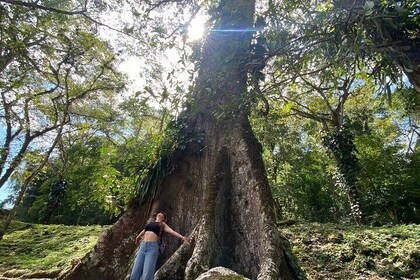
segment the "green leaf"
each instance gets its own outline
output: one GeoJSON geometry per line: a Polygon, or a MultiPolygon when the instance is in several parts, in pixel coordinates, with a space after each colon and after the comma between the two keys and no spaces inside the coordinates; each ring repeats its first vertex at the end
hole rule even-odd
{"type": "Polygon", "coordinates": [[[372,14],[374,10],[373,11],[374,3],[373,1],[366,1],[365,5],[364,6],[365,15],[368,16],[372,14]]]}

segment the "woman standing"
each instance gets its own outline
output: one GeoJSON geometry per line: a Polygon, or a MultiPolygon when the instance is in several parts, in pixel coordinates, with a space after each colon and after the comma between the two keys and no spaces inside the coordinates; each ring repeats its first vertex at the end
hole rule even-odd
{"type": "Polygon", "coordinates": [[[147,223],[145,227],[137,236],[135,240],[135,244],[138,245],[143,235],[144,237],[138,250],[134,265],[130,276],[130,280],[153,280],[157,261],[159,253],[159,246],[158,242],[160,237],[163,232],[166,232],[185,241],[188,239],[181,235],[172,229],[165,223],[166,219],[166,214],[163,212],[159,212],[156,216],[156,221],[147,223]]]}

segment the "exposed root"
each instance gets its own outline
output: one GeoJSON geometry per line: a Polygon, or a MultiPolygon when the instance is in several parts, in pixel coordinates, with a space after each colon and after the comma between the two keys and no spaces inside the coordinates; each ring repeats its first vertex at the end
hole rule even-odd
{"type": "Polygon", "coordinates": [[[186,271],[186,265],[193,253],[196,244],[197,232],[197,226],[193,231],[188,238],[190,242],[184,242],[175,252],[155,274],[155,280],[174,279],[184,279],[185,269],[186,271]]]}
{"type": "Polygon", "coordinates": [[[210,241],[210,237],[207,230],[205,230],[207,222],[203,221],[200,226],[198,230],[198,234],[196,240],[196,245],[193,253],[187,264],[185,274],[185,279],[191,280],[196,279],[198,275],[210,269],[210,259],[211,255],[210,250],[211,246],[210,241]]]}

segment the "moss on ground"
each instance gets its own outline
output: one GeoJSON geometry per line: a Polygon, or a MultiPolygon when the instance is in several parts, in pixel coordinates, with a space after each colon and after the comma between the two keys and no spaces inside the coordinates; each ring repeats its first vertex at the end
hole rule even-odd
{"type": "Polygon", "coordinates": [[[406,225],[375,227],[360,227],[331,224],[305,223],[299,223],[294,225],[281,228],[281,232],[289,239],[294,253],[300,262],[301,267],[307,274],[309,279],[420,279],[420,225],[406,225]]]}
{"type": "Polygon", "coordinates": [[[59,269],[64,270],[70,268],[72,259],[82,258],[95,244],[100,234],[107,228],[99,225],[89,226],[42,225],[36,224],[31,224],[15,221],[0,243],[0,275],[6,271],[14,269],[25,270],[32,273],[36,271],[50,271],[59,269]]]}

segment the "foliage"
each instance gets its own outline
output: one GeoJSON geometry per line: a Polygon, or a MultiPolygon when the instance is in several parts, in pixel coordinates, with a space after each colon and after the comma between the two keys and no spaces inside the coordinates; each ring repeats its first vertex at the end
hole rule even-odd
{"type": "MultiPolygon", "coordinates": [[[[205,1],[202,5],[186,1],[139,2],[128,0],[125,4],[106,2],[88,3],[86,16],[68,15],[1,3],[2,36],[0,65],[2,72],[3,113],[1,119],[8,136],[2,148],[2,168],[13,167],[13,181],[17,191],[42,159],[46,148],[41,142],[49,143],[60,125],[64,125],[64,132],[47,165],[29,187],[18,217],[40,222],[47,216],[48,202],[55,207],[52,221],[69,224],[108,223],[123,212],[129,201],[139,195],[144,198],[156,192],[160,181],[171,171],[171,156],[175,150],[181,151],[193,141],[201,151],[201,136],[192,134],[182,123],[182,114],[173,126],[165,126],[180,108],[191,90],[181,77],[194,78],[196,70],[187,59],[194,61],[201,55],[201,44],[188,44],[186,26],[199,11],[205,9],[218,13],[215,1],[205,1]],[[114,69],[115,58],[125,59],[134,54],[148,58],[141,75],[144,85],[132,95],[117,96],[124,86],[124,79],[114,69]],[[100,18],[102,11],[109,14],[128,13],[132,20],[120,18],[113,30],[126,36],[118,36],[115,50],[98,38],[106,24],[90,25],[93,16],[100,18]],[[67,188],[55,204],[50,187],[64,178],[68,183],[67,188]],[[12,146],[23,141],[29,134],[31,140],[13,157],[12,146]],[[162,65],[161,60],[173,55],[180,59],[169,69],[162,65]],[[171,8],[172,15],[163,12],[171,8]]],[[[349,187],[339,183],[344,180],[359,193],[365,223],[419,222],[418,153],[419,94],[408,85],[400,73],[408,74],[416,62],[412,48],[418,41],[418,4],[412,0],[395,3],[384,1],[356,1],[352,7],[344,1],[270,1],[259,10],[259,19],[266,23],[257,27],[256,37],[265,45],[258,56],[267,66],[259,65],[257,86],[261,85],[262,100],[269,100],[270,114],[263,120],[257,113],[253,117],[253,127],[263,146],[265,163],[273,193],[285,217],[295,217],[313,221],[348,221],[351,208],[348,202],[349,187]]],[[[73,3],[63,0],[54,4],[61,8],[71,8],[73,3]]],[[[256,46],[251,43],[249,53],[257,55],[256,46]]],[[[212,18],[208,25],[217,24],[212,18]]]]}
{"type": "Polygon", "coordinates": [[[417,170],[420,168],[419,155],[418,151],[412,154],[405,155],[401,153],[401,146],[388,146],[384,139],[372,133],[368,135],[359,136],[357,140],[361,157],[362,175],[359,183],[360,186],[362,201],[366,210],[366,220],[375,224],[384,224],[390,222],[396,223],[403,222],[407,223],[410,222],[420,223],[419,202],[420,195],[417,170]]]}
{"type": "Polygon", "coordinates": [[[282,67],[298,70],[302,69],[301,74],[317,73],[330,65],[341,63],[348,66],[353,63],[359,67],[366,69],[367,77],[374,78],[379,88],[390,96],[392,84],[401,82],[401,69],[395,66],[399,64],[409,77],[418,65],[417,51],[419,42],[418,2],[411,0],[397,2],[387,1],[357,1],[352,4],[345,1],[271,1],[267,10],[268,20],[273,29],[268,36],[272,37],[271,49],[274,54],[279,54],[283,57],[284,63],[282,67]],[[324,52],[327,63],[311,64],[311,55],[319,55],[320,51],[324,52]]]}
{"type": "MultiPolygon", "coordinates": [[[[368,94],[352,96],[347,101],[346,133],[351,133],[353,138],[353,156],[357,156],[358,161],[357,165],[358,171],[356,186],[359,192],[360,202],[364,210],[363,216],[364,222],[379,224],[407,222],[419,223],[419,211],[418,174],[415,170],[419,168],[418,150],[410,141],[415,130],[411,126],[416,123],[417,113],[406,101],[410,91],[402,90],[395,93],[392,107],[383,99],[368,94]]],[[[297,116],[290,110],[289,103],[271,101],[271,114],[263,120],[259,115],[253,117],[253,127],[265,150],[264,156],[269,180],[275,197],[282,209],[284,218],[298,218],[310,221],[348,221],[349,209],[346,194],[337,183],[340,179],[337,168],[324,147],[324,127],[314,120],[297,116]]],[[[347,165],[355,161],[343,160],[347,165]]]]}
{"type": "MultiPolygon", "coordinates": [[[[6,132],[2,140],[0,166],[0,188],[20,166],[24,166],[30,152],[36,150],[38,154],[49,156],[47,150],[54,149],[57,142],[51,139],[57,139],[63,131],[71,130],[74,120],[85,113],[80,109],[88,103],[94,107],[95,102],[110,96],[121,89],[123,77],[114,68],[114,57],[109,46],[98,38],[85,18],[47,12],[43,10],[1,3],[0,8],[1,33],[0,82],[1,97],[0,104],[1,112],[0,123],[6,132]]],[[[57,4],[65,6],[70,3],[64,1],[57,4]]]]}
{"type": "Polygon", "coordinates": [[[285,217],[296,216],[301,218],[325,221],[324,219],[348,221],[349,209],[354,214],[362,213],[366,222],[417,222],[418,211],[416,185],[411,182],[416,176],[408,166],[418,166],[416,151],[418,112],[414,107],[418,93],[407,85],[396,65],[408,65],[403,69],[413,84],[413,65],[417,64],[418,50],[418,19],[414,19],[419,7],[414,1],[406,1],[396,4],[389,2],[366,2],[356,1],[352,6],[344,1],[271,1],[260,10],[268,25],[262,32],[266,39],[268,49],[267,56],[266,79],[263,90],[270,104],[272,114],[259,125],[256,114],[253,125],[262,144],[268,151],[263,155],[275,196],[281,197],[280,205],[285,217]],[[377,149],[378,157],[370,158],[366,149],[377,149]],[[311,210],[322,205],[321,216],[310,214],[311,210]],[[329,149],[331,160],[320,154],[326,152],[319,144],[329,149]],[[369,145],[369,140],[380,138],[375,147],[369,145]],[[408,146],[401,145],[406,133],[408,137],[408,146]],[[316,155],[312,153],[314,146],[322,153],[316,155]],[[384,103],[383,93],[387,93],[388,105],[384,103]],[[328,209],[335,210],[328,218],[328,209]],[[333,203],[327,201],[325,197],[332,199],[333,203]],[[302,161],[308,166],[301,166],[302,161]],[[302,151],[296,154],[295,149],[302,151]],[[300,196],[298,190],[304,195],[300,196]]]}
{"type": "Polygon", "coordinates": [[[49,224],[52,217],[53,213],[57,208],[64,195],[67,190],[67,182],[63,180],[55,183],[50,186],[49,200],[46,209],[44,216],[44,223],[49,224]]]}
{"type": "Polygon", "coordinates": [[[162,137],[157,150],[157,161],[152,163],[149,167],[144,170],[145,174],[139,181],[137,193],[142,200],[155,196],[158,190],[158,188],[165,176],[169,174],[176,163],[173,162],[176,153],[184,151],[189,147],[194,146],[194,152],[200,153],[202,148],[202,135],[198,134],[194,134],[194,132],[189,129],[185,120],[182,115],[178,120],[171,122],[165,129],[162,134],[162,137]]]}
{"type": "Polygon", "coordinates": [[[269,181],[275,198],[280,206],[284,219],[293,218],[302,218],[306,220],[324,222],[341,220],[349,211],[342,189],[337,189],[332,181],[332,177],[334,162],[328,158],[328,155],[320,140],[322,133],[316,137],[316,122],[304,122],[298,119],[284,116],[284,112],[272,109],[268,118],[262,121],[257,118],[253,119],[253,128],[264,148],[263,158],[265,162],[269,181]]]}
{"type": "MultiPolygon", "coordinates": [[[[89,123],[80,122],[79,129],[76,133],[68,133],[64,136],[60,151],[61,155],[52,158],[39,179],[31,184],[23,203],[18,212],[18,218],[31,222],[44,222],[51,194],[50,186],[61,180],[67,181],[67,188],[54,213],[52,221],[56,223],[75,224],[110,223],[123,212],[130,201],[138,195],[136,186],[141,178],[145,177],[150,168],[169,147],[162,148],[162,144],[170,133],[160,133],[161,128],[164,124],[164,115],[160,120],[160,112],[149,107],[144,102],[137,106],[133,100],[127,100],[120,105],[119,110],[109,111],[102,111],[101,115],[113,114],[111,119],[103,119],[96,114],[92,113],[89,123]]],[[[18,186],[20,176],[16,176],[16,181],[18,186]]]]}

